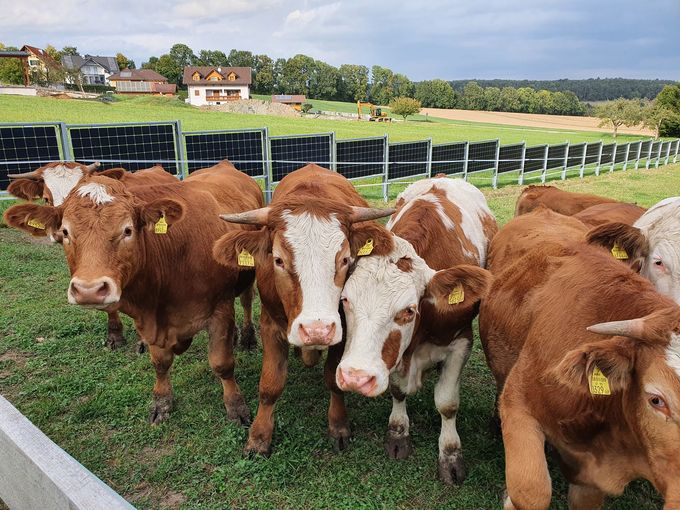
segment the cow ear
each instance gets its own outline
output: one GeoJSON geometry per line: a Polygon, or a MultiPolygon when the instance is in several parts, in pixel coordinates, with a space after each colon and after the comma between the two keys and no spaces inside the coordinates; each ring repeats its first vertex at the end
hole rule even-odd
{"type": "Polygon", "coordinates": [[[5,222],[11,227],[23,230],[35,236],[46,236],[49,231],[54,231],[58,229],[61,223],[62,213],[58,207],[40,205],[32,203],[27,203],[13,206],[6,210],[3,217],[5,222]]]}
{"type": "Polygon", "coordinates": [[[9,193],[18,198],[31,201],[37,198],[42,198],[44,189],[44,182],[30,179],[18,179],[11,182],[10,183],[7,189],[9,193]]]}
{"type": "Polygon", "coordinates": [[[97,176],[102,176],[110,178],[116,180],[121,180],[125,174],[126,170],[122,168],[113,168],[106,170],[102,171],[95,174],[97,176]]]}
{"type": "Polygon", "coordinates": [[[486,295],[492,283],[493,278],[490,272],[477,266],[467,265],[459,265],[448,269],[437,271],[427,285],[425,297],[433,300],[437,309],[444,313],[461,311],[462,307],[467,308],[478,304],[486,295]]]}
{"type": "Polygon", "coordinates": [[[213,244],[213,258],[220,264],[233,269],[242,269],[250,267],[256,267],[265,263],[271,250],[271,243],[269,234],[267,228],[264,227],[258,230],[237,230],[226,233],[213,244]]]}
{"type": "Polygon", "coordinates": [[[185,212],[185,209],[182,203],[176,200],[167,198],[161,198],[138,206],[138,212],[142,225],[146,225],[150,228],[154,227],[161,217],[165,217],[165,222],[170,226],[182,220],[185,212]]]}
{"type": "Polygon", "coordinates": [[[649,250],[649,244],[646,238],[638,228],[622,223],[606,223],[590,230],[586,236],[586,242],[590,244],[603,247],[612,253],[612,255],[633,268],[637,272],[641,267],[643,259],[648,256],[649,250]]]}
{"type": "Polygon", "coordinates": [[[620,336],[616,336],[609,339],[590,343],[568,352],[553,370],[553,374],[556,380],[562,384],[580,392],[605,395],[609,393],[601,386],[605,382],[610,392],[619,391],[627,387],[631,380],[631,374],[634,369],[636,352],[635,340],[620,336]],[[596,368],[603,375],[595,374],[600,382],[601,391],[595,390],[591,391],[589,383],[596,368]]]}
{"type": "Polygon", "coordinates": [[[350,234],[350,251],[353,257],[365,255],[376,255],[383,256],[391,253],[394,248],[393,234],[380,224],[371,222],[352,224],[350,234]],[[359,255],[361,249],[361,254],[359,255]]]}

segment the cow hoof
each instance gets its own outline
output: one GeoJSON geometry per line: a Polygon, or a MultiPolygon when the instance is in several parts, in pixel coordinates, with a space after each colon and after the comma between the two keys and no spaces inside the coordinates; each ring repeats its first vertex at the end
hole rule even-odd
{"type": "Polygon", "coordinates": [[[126,342],[124,336],[119,332],[112,332],[110,331],[107,336],[106,345],[110,350],[115,350],[125,345],[126,342]]]}
{"type": "Polygon", "coordinates": [[[348,427],[341,427],[329,431],[329,435],[331,440],[333,450],[336,454],[348,449],[351,437],[351,433],[348,427]]]}
{"type": "Polygon", "coordinates": [[[173,406],[173,400],[172,396],[164,396],[158,397],[154,396],[154,397],[149,416],[149,421],[151,425],[156,425],[168,419],[173,406]]]}
{"type": "Polygon", "coordinates": [[[243,453],[244,457],[249,458],[253,458],[259,456],[267,458],[271,455],[271,443],[264,440],[258,439],[249,438],[246,445],[244,448],[243,453]]]}
{"type": "Polygon", "coordinates": [[[400,460],[408,458],[411,454],[413,450],[412,442],[409,435],[401,436],[392,436],[388,434],[388,436],[385,445],[386,452],[389,458],[396,460],[400,460]]]}
{"type": "Polygon", "coordinates": [[[461,485],[465,479],[467,474],[461,450],[458,449],[449,454],[444,457],[440,457],[438,461],[438,477],[446,485],[461,485]]]}
{"type": "Polygon", "coordinates": [[[141,340],[137,342],[136,347],[136,353],[140,355],[146,353],[148,348],[146,343],[145,342],[141,340]]]}
{"type": "Polygon", "coordinates": [[[225,407],[228,421],[229,420],[237,425],[246,427],[250,425],[251,419],[250,410],[246,404],[242,396],[239,395],[228,402],[225,399],[225,407]]]}
{"type": "Polygon", "coordinates": [[[240,331],[240,340],[239,344],[242,349],[248,351],[255,349],[257,346],[257,340],[254,328],[252,324],[247,327],[242,327],[240,331]]]}

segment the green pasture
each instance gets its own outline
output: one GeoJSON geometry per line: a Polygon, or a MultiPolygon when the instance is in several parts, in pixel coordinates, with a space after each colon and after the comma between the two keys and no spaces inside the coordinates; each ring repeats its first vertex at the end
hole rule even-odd
{"type": "MultiPolygon", "coordinates": [[[[209,370],[205,334],[198,335],[190,349],[175,360],[172,376],[177,404],[170,420],[153,428],[146,423],[154,375],[148,356],[134,353],[136,335],[126,319],[128,345],[113,353],[103,346],[107,323],[102,313],[68,306],[65,296],[69,275],[60,246],[37,241],[0,224],[0,392],[51,438],[138,508],[339,509],[500,509],[504,485],[502,441],[488,428],[494,400],[494,385],[477,338],[463,377],[458,425],[469,475],[462,487],[444,487],[436,477],[437,445],[440,419],[433,402],[434,375],[430,376],[421,392],[408,401],[415,452],[408,460],[392,461],[385,456],[383,444],[391,403],[386,395],[371,400],[352,394],[347,396],[353,439],[347,452],[334,454],[326,435],[327,393],[323,385],[321,365],[308,370],[292,354],[286,390],[277,405],[273,455],[269,458],[244,458],[241,453],[248,431],[227,422],[222,402],[222,387],[209,370]]],[[[567,190],[599,194],[648,206],[680,189],[680,164],[657,169],[620,172],[558,183],[567,190]]],[[[253,414],[256,410],[261,351],[237,353],[236,377],[253,414]]],[[[663,503],[648,483],[633,483],[622,497],[608,500],[607,509],[658,509],[663,503]]],[[[500,223],[509,221],[520,187],[507,186],[498,190],[483,190],[500,223]]],[[[553,464],[554,508],[566,509],[566,484],[553,464]]],[[[91,104],[91,108],[114,112],[118,105],[91,104]]],[[[24,115],[42,115],[38,108],[24,115]]],[[[10,203],[0,202],[0,211],[10,203]]]]}

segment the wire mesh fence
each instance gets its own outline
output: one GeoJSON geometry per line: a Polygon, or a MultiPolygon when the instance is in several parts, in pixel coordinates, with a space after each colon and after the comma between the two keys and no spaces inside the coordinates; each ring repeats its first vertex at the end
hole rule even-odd
{"type": "Polygon", "coordinates": [[[433,145],[430,139],[407,142],[389,142],[388,136],[336,140],[334,133],[269,136],[266,128],[183,132],[179,121],[82,125],[68,125],[64,123],[0,124],[0,195],[7,196],[8,174],[26,172],[50,162],[60,161],[101,162],[103,169],[120,166],[132,171],[158,164],[182,179],[194,171],[227,159],[242,171],[253,177],[262,179],[268,196],[275,185],[289,173],[310,162],[335,170],[361,187],[382,187],[382,197],[387,200],[390,186],[438,174],[453,175],[472,180],[475,184],[496,186],[507,183],[524,183],[621,170],[656,167],[678,161],[680,140],[641,140],[617,144],[600,142],[528,146],[524,143],[503,145],[497,140],[451,142],[433,145]]]}

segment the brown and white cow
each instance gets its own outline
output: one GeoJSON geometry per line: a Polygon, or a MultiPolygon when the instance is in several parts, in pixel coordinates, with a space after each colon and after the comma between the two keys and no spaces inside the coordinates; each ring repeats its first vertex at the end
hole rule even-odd
{"type": "Polygon", "coordinates": [[[506,461],[507,497],[504,508],[547,509],[551,501],[551,481],[544,450],[546,441],[557,451],[563,473],[569,482],[569,508],[600,508],[606,495],[621,494],[627,483],[636,478],[649,479],[666,499],[665,509],[680,506],[680,306],[656,292],[650,282],[631,271],[604,250],[582,243],[567,247],[536,248],[496,276],[480,313],[480,328],[494,333],[483,338],[485,350],[494,360],[511,354],[517,358],[515,363],[493,366],[498,385],[504,387],[499,401],[506,461]]]}
{"type": "Polygon", "coordinates": [[[140,337],[147,342],[156,374],[150,422],[157,423],[167,418],[172,406],[173,396],[169,375],[174,356],[187,350],[194,334],[203,329],[209,330],[209,364],[222,383],[228,418],[239,423],[248,423],[250,414],[234,378],[233,336],[234,332],[234,298],[242,292],[251,290],[255,274],[252,270],[235,270],[218,265],[211,255],[214,241],[227,232],[248,230],[253,227],[228,224],[219,219],[219,214],[253,209],[261,206],[263,202],[261,190],[255,181],[225,161],[202,172],[202,179],[174,184],[128,188],[121,182],[105,177],[93,176],[79,182],[60,207],[26,204],[16,205],[5,211],[5,219],[10,226],[33,232],[36,220],[46,228],[62,231],[64,250],[72,277],[67,294],[70,303],[103,309],[113,306],[133,318],[140,337]]]}
{"type": "Polygon", "coordinates": [[[274,405],[284,389],[286,379],[289,344],[304,349],[329,349],[324,371],[326,385],[332,391],[328,417],[330,435],[337,449],[344,449],[351,435],[342,392],[335,383],[335,370],[344,346],[339,300],[348,270],[359,250],[367,240],[384,231],[383,227],[369,220],[388,215],[394,211],[371,208],[347,179],[335,172],[310,164],[286,176],[277,187],[270,206],[249,212],[222,216],[226,222],[254,224],[265,227],[255,232],[232,232],[222,237],[214,246],[214,257],[229,268],[239,268],[239,256],[252,256],[257,275],[257,282],[262,305],[260,321],[263,350],[263,363],[259,389],[259,407],[245,447],[245,452],[266,454],[270,452],[274,422],[274,405]]]}
{"type": "Polygon", "coordinates": [[[572,217],[579,220],[587,226],[592,228],[607,223],[623,223],[628,225],[632,225],[648,210],[635,204],[625,203],[604,203],[589,207],[573,215],[572,217]]]}
{"type": "MultiPolygon", "coordinates": [[[[100,166],[98,162],[90,165],[68,162],[53,162],[27,173],[8,175],[11,180],[8,189],[9,193],[24,200],[32,200],[41,198],[49,205],[59,206],[79,181],[94,174],[94,171],[100,166]]],[[[132,173],[120,168],[115,168],[95,173],[119,180],[127,186],[136,186],[169,183],[176,183],[177,179],[158,165],[132,173]]],[[[125,338],[123,334],[123,324],[116,310],[107,311],[108,316],[106,345],[111,349],[115,349],[125,344],[125,338]]],[[[58,231],[54,232],[43,230],[35,235],[47,235],[54,242],[61,242],[61,237],[58,231]]],[[[143,344],[139,343],[138,349],[143,350],[143,344]]]]}
{"type": "Polygon", "coordinates": [[[618,201],[611,199],[595,195],[570,192],[562,190],[553,186],[544,186],[530,185],[523,189],[516,203],[515,216],[527,213],[533,210],[541,204],[559,213],[570,216],[594,205],[605,203],[612,203],[618,201]]]}
{"type": "Polygon", "coordinates": [[[398,197],[398,209],[387,224],[391,232],[373,241],[388,248],[359,259],[343,290],[342,298],[347,324],[347,345],[336,375],[338,386],[373,398],[390,388],[394,400],[388,427],[386,449],[390,458],[406,458],[412,450],[405,399],[420,389],[425,371],[441,363],[440,376],[435,388],[435,405],[441,416],[438,469],[440,479],[447,484],[463,482],[465,475],[460,438],[456,429],[461,372],[469,356],[472,343],[472,322],[477,313],[480,299],[485,295],[491,279],[489,272],[485,270],[487,247],[497,229],[496,222],[481,192],[462,180],[436,178],[415,182],[398,197]]]}

